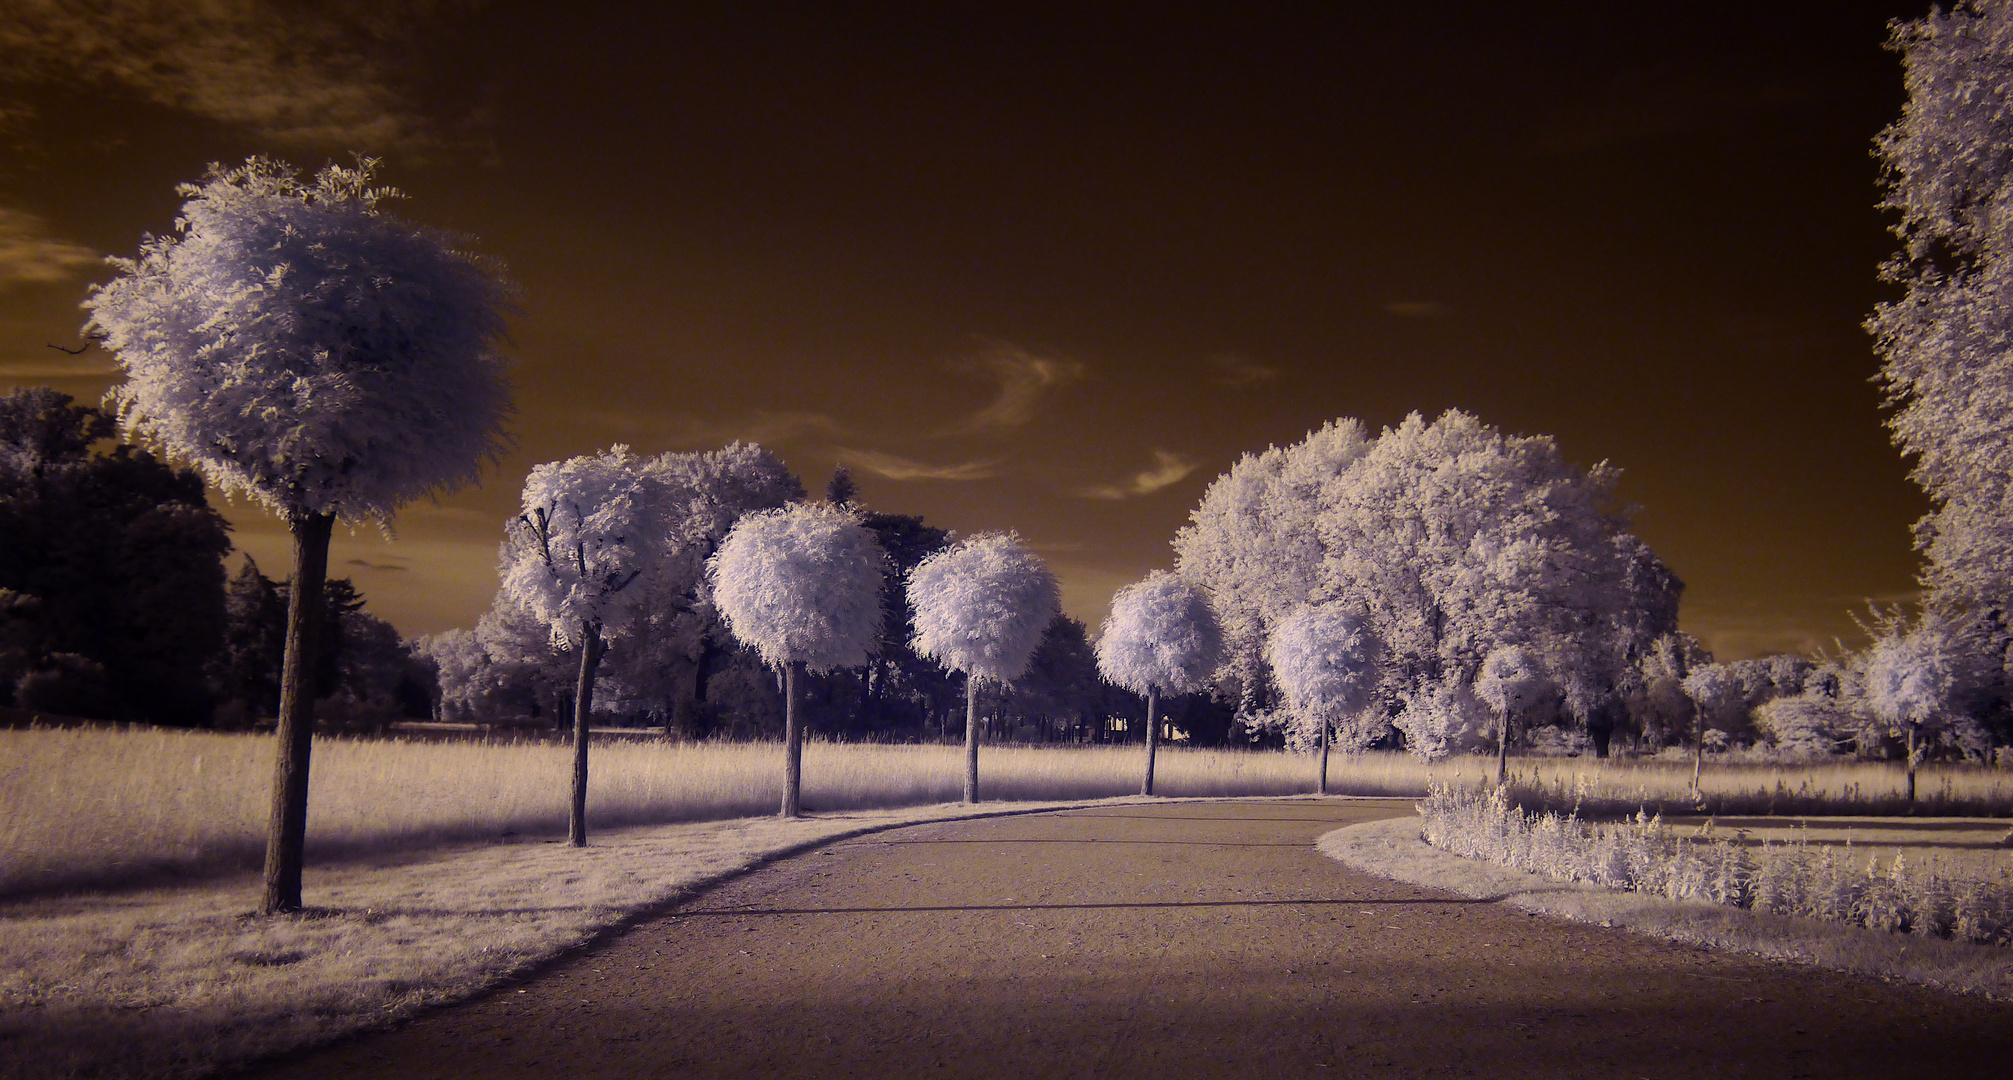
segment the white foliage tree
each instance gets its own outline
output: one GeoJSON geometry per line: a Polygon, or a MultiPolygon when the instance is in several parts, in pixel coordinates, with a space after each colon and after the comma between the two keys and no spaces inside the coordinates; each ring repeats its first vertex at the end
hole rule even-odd
{"type": "Polygon", "coordinates": [[[585,846],[589,727],[596,677],[610,631],[619,636],[630,623],[628,616],[646,598],[648,581],[659,570],[664,558],[662,500],[644,462],[619,444],[604,452],[539,465],[528,474],[522,494],[522,513],[510,523],[511,538],[502,548],[500,593],[549,629],[555,643],[578,651],[579,666],[574,697],[574,752],[568,840],[575,846],[585,846]]]}
{"type": "Polygon", "coordinates": [[[781,509],[749,513],[740,519],[709,562],[708,573],[714,600],[734,636],[784,672],[786,704],[785,784],[780,815],[789,818],[799,817],[802,733],[797,686],[798,674],[864,666],[877,643],[882,621],[880,594],[888,559],[877,538],[851,511],[827,504],[799,503],[781,509]]]}
{"type": "Polygon", "coordinates": [[[1706,729],[1723,722],[1724,715],[1744,700],[1744,689],[1735,671],[1725,664],[1706,662],[1694,667],[1681,681],[1680,685],[1693,707],[1694,757],[1693,794],[1699,794],[1706,729]]]}
{"type": "Polygon", "coordinates": [[[1861,664],[1861,685],[1866,707],[1883,726],[1902,731],[1906,742],[1906,800],[1912,805],[1915,799],[1917,766],[1923,749],[1922,735],[1949,727],[1964,720],[1950,708],[1959,690],[1960,663],[1953,635],[1932,616],[1911,627],[1897,626],[1870,646],[1861,664]]]}
{"type": "Polygon", "coordinates": [[[185,200],[173,235],[145,238],[137,259],[112,260],[119,273],[87,299],[87,333],[98,335],[128,378],[111,392],[127,432],[191,466],[229,495],[245,497],[288,520],[295,551],[263,909],[268,912],[299,910],[313,708],[312,681],[329,538],[336,518],[387,525],[398,508],[415,498],[468,485],[503,446],[502,426],[512,410],[503,362],[497,352],[511,290],[497,267],[468,253],[462,239],[404,222],[380,209],[397,191],[370,185],[376,161],[324,169],[310,184],[282,163],[255,157],[236,169],[213,168],[203,182],[178,188],[185,200]]]}
{"type": "Polygon", "coordinates": [[[1005,685],[1022,676],[1048,625],[1060,609],[1060,586],[1054,574],[1011,532],[984,532],[965,538],[923,560],[910,573],[906,590],[915,615],[914,649],[919,655],[967,675],[967,709],[965,802],[978,802],[978,731],[977,690],[981,681],[1005,685]]]}
{"type": "Polygon", "coordinates": [[[1326,795],[1330,731],[1337,719],[1364,709],[1371,702],[1380,645],[1363,618],[1337,608],[1304,608],[1275,622],[1268,642],[1267,661],[1297,720],[1315,725],[1320,763],[1317,791],[1326,795]]]}
{"type": "Polygon", "coordinates": [[[1143,580],[1117,590],[1094,650],[1100,672],[1107,681],[1146,697],[1147,749],[1142,795],[1152,795],[1159,730],[1156,708],[1158,695],[1196,692],[1207,686],[1219,660],[1223,636],[1204,591],[1168,571],[1155,570],[1143,580]]]}
{"type": "Polygon", "coordinates": [[[1921,577],[1933,608],[2013,612],[2013,418],[2013,281],[2013,88],[2013,7],[2000,0],[1975,0],[1894,27],[1893,43],[1903,56],[1908,99],[1902,117],[1880,135],[1887,209],[1900,212],[1894,228],[1903,248],[1882,267],[1883,278],[1906,286],[1904,297],[1878,306],[1868,324],[1884,361],[1880,377],[1896,410],[1889,420],[1893,439],[1915,461],[1911,476],[1934,501],[1934,510],[1917,524],[1916,543],[1929,559],[1921,577]]]}
{"type": "Polygon", "coordinates": [[[1429,755],[1472,745],[1477,735],[1469,695],[1447,691],[1449,684],[1472,682],[1489,650],[1519,643],[1560,686],[1577,676],[1589,703],[1620,701],[1635,659],[1675,624],[1678,581],[1628,529],[1613,492],[1620,473],[1604,464],[1583,470],[1567,462],[1549,438],[1507,436],[1466,413],[1451,411],[1430,422],[1415,414],[1369,441],[1353,421],[1337,421],[1295,446],[1247,457],[1214,484],[1175,541],[1179,571],[1217,598],[1230,645],[1219,683],[1241,687],[1248,711],[1261,707],[1266,670],[1251,642],[1263,641],[1265,626],[1302,603],[1362,611],[1385,650],[1379,695],[1402,706],[1398,716],[1413,749],[1429,755]]]}
{"type": "Polygon", "coordinates": [[[1476,695],[1494,710],[1498,719],[1497,730],[1498,749],[1496,784],[1501,785],[1507,780],[1507,754],[1514,718],[1528,705],[1545,682],[1545,677],[1529,653],[1519,645],[1498,647],[1485,657],[1474,683],[1476,695]]]}
{"type": "Polygon", "coordinates": [[[1298,444],[1243,456],[1230,471],[1213,483],[1174,540],[1179,575],[1208,589],[1225,637],[1225,650],[1215,680],[1221,690],[1236,698],[1247,718],[1268,707],[1269,676],[1264,660],[1271,625],[1308,601],[1321,581],[1324,552],[1315,522],[1325,508],[1336,505],[1350,468],[1371,446],[1358,421],[1346,418],[1330,422],[1298,444]]]}

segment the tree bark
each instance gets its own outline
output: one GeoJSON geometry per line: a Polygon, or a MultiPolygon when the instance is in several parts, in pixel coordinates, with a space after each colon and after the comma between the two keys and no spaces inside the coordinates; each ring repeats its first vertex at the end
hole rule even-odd
{"type": "Polygon", "coordinates": [[[1147,741],[1145,771],[1142,794],[1148,796],[1153,795],[1157,746],[1158,742],[1158,723],[1156,715],[1156,695],[1154,690],[1150,688],[1146,696],[1147,741]]]}
{"type": "Polygon", "coordinates": [[[1908,809],[1912,813],[1914,808],[1917,787],[1916,778],[1918,743],[1918,726],[1911,723],[1906,725],[1908,738],[1907,747],[1906,778],[1905,792],[1908,809]]]}
{"type": "Polygon", "coordinates": [[[781,818],[800,818],[802,735],[801,713],[798,698],[798,675],[802,665],[794,661],[787,664],[785,670],[785,709],[786,731],[784,788],[780,813],[781,818]]]}
{"type": "Polygon", "coordinates": [[[1330,738],[1329,733],[1330,721],[1324,713],[1320,721],[1319,744],[1320,760],[1317,793],[1324,796],[1328,794],[1328,773],[1330,738]]]}
{"type": "Polygon", "coordinates": [[[264,914],[298,912],[302,906],[302,885],[317,653],[322,626],[328,551],[335,515],[298,513],[289,516],[294,545],[294,563],[281,682],[276,754],[261,909],[264,914]]]}
{"type": "Polygon", "coordinates": [[[978,788],[978,754],[979,722],[977,708],[977,695],[978,681],[976,675],[967,675],[967,695],[966,765],[963,802],[973,805],[979,801],[978,788]]]}
{"type": "Polygon", "coordinates": [[[569,843],[576,848],[587,845],[586,804],[588,784],[588,757],[589,729],[594,683],[599,662],[603,653],[600,624],[592,621],[582,621],[581,660],[574,699],[574,720],[573,729],[574,753],[569,821],[569,843]]]}
{"type": "Polygon", "coordinates": [[[1510,781],[1510,710],[1504,709],[1496,717],[1496,786],[1501,787],[1510,781]]]}

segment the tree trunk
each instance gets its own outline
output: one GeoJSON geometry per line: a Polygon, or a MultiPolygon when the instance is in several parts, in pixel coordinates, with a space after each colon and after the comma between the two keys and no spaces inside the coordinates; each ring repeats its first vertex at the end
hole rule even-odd
{"type": "Polygon", "coordinates": [[[573,727],[574,753],[569,821],[569,841],[573,847],[585,847],[587,842],[586,812],[589,730],[594,682],[603,650],[599,623],[583,620],[582,631],[581,659],[574,700],[574,722],[573,727]]]}
{"type": "Polygon", "coordinates": [[[296,513],[289,516],[294,545],[294,561],[281,680],[276,752],[261,910],[265,914],[298,912],[302,906],[302,885],[317,654],[323,614],[328,551],[335,515],[296,513]]]}
{"type": "Polygon", "coordinates": [[[1320,757],[1317,793],[1324,796],[1328,794],[1328,773],[1330,738],[1329,733],[1329,721],[1324,713],[1320,721],[1319,746],[1320,757]]]}
{"type": "Polygon", "coordinates": [[[1918,746],[1918,729],[1916,724],[1906,724],[1908,738],[1907,747],[1906,777],[1905,794],[1909,812],[1913,813],[1916,796],[1916,777],[1918,746]]]}
{"type": "Polygon", "coordinates": [[[1510,719],[1509,711],[1506,709],[1501,711],[1499,719],[1499,746],[1497,766],[1496,785],[1501,788],[1507,781],[1507,753],[1510,719]]]}
{"type": "Polygon", "coordinates": [[[979,802],[978,787],[978,751],[979,723],[977,709],[977,695],[978,681],[975,675],[967,675],[967,708],[966,761],[964,791],[964,803],[973,804],[979,802]]]}
{"type": "Polygon", "coordinates": [[[1147,742],[1146,763],[1142,795],[1149,796],[1153,795],[1157,746],[1158,746],[1158,722],[1156,716],[1156,695],[1154,690],[1150,688],[1146,696],[1147,742]]]}
{"type": "Polygon", "coordinates": [[[784,787],[780,815],[785,818],[798,818],[800,814],[802,736],[802,722],[798,696],[798,675],[802,665],[793,661],[785,666],[785,709],[786,731],[784,787]]]}
{"type": "Polygon", "coordinates": [[[1705,731],[1705,719],[1703,711],[1700,711],[1695,726],[1694,755],[1694,771],[1692,779],[1692,792],[1695,798],[1702,797],[1701,783],[1703,752],[1703,738],[1705,731]]]}

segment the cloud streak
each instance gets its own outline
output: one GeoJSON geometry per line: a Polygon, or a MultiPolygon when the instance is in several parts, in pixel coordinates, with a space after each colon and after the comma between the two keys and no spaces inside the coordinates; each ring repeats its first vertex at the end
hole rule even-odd
{"type": "Polygon", "coordinates": [[[1119,484],[1095,485],[1079,489],[1076,493],[1079,497],[1104,500],[1119,500],[1151,494],[1177,483],[1197,470],[1198,463],[1179,454],[1157,448],[1152,452],[1156,462],[1155,466],[1137,473],[1128,480],[1119,484]]]}
{"type": "Polygon", "coordinates": [[[1214,357],[1210,363],[1221,373],[1212,380],[1215,384],[1235,387],[1249,386],[1274,381],[1280,376],[1280,370],[1238,354],[1226,353],[1214,357]]]}
{"type": "Polygon", "coordinates": [[[900,481],[932,480],[961,482],[988,479],[998,475],[997,460],[979,460],[950,464],[932,464],[884,452],[839,446],[838,454],[842,463],[850,467],[862,469],[883,478],[900,481]]]}
{"type": "Polygon", "coordinates": [[[1040,400],[1047,392],[1082,379],[1087,371],[1083,364],[1069,359],[1041,356],[1016,346],[1001,344],[992,347],[965,365],[968,369],[995,380],[999,388],[995,399],[951,429],[951,433],[959,434],[1023,427],[1033,418],[1040,400]]]}
{"type": "Polygon", "coordinates": [[[66,282],[103,265],[102,257],[91,249],[53,236],[39,216],[0,206],[0,287],[16,284],[42,284],[66,282]]]}
{"type": "Polygon", "coordinates": [[[185,3],[113,0],[86,5],[54,0],[15,0],[0,27],[0,53],[8,56],[7,80],[18,82],[87,82],[120,87],[156,104],[245,129],[276,142],[349,145],[376,149],[419,146],[431,141],[426,124],[392,87],[385,60],[435,5],[419,4],[389,13],[361,5],[283,5],[264,0],[213,0],[185,3]]]}

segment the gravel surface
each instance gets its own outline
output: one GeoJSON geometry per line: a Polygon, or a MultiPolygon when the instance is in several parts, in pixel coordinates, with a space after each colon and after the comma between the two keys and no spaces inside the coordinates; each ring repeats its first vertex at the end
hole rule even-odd
{"type": "Polygon", "coordinates": [[[394,1029],[274,1062],[248,1075],[280,1077],[875,1077],[1548,1076],[1571,1077],[2005,1077],[2013,1048],[2013,1007],[1570,924],[1371,876],[1316,854],[1313,839],[1341,825],[1411,814],[1410,801],[1300,800],[1139,805],[920,826],[840,842],[739,878],[523,981],[394,1029]]]}

